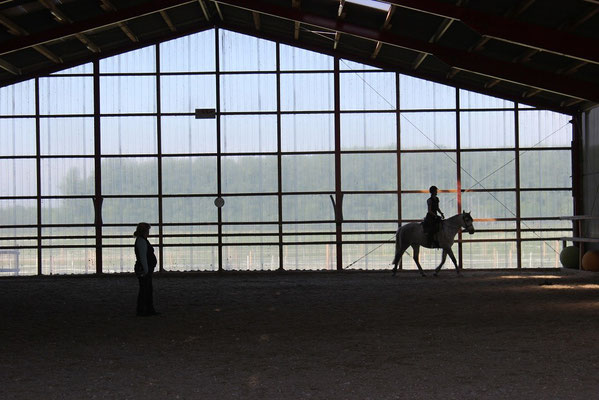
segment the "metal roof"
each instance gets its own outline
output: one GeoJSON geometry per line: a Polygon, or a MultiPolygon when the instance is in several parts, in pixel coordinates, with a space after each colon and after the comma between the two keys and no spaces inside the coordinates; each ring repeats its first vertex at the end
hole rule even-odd
{"type": "Polygon", "coordinates": [[[449,85],[564,113],[573,114],[599,104],[599,0],[407,0],[387,1],[387,10],[376,9],[344,0],[174,0],[152,1],[128,0],[0,0],[0,66],[0,87],[138,48],[216,27],[275,41],[449,85]]]}

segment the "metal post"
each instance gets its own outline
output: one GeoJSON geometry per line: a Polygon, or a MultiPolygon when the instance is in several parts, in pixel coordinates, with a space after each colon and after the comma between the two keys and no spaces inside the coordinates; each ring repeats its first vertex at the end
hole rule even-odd
{"type": "MultiPolygon", "coordinates": [[[[456,156],[457,174],[456,178],[457,182],[457,212],[462,213],[462,202],[461,165],[461,129],[460,124],[461,124],[460,101],[459,89],[455,88],[456,98],[456,156]]],[[[461,228],[458,232],[458,264],[461,270],[463,267],[463,241],[462,231],[461,228]]]]}
{"type": "MultiPolygon", "coordinates": [[[[216,97],[216,131],[217,161],[217,197],[221,198],[222,190],[221,159],[221,139],[220,90],[220,60],[219,37],[219,29],[217,26],[215,29],[215,63],[216,97]]],[[[223,251],[222,228],[222,207],[217,207],[218,229],[218,271],[223,272],[223,251]]]]}
{"type": "Polygon", "coordinates": [[[158,229],[159,271],[164,271],[163,230],[163,184],[162,157],[161,144],[162,140],[161,133],[161,99],[160,76],[160,44],[155,45],[156,53],[156,83],[157,131],[157,148],[158,200],[158,229]]]}
{"type": "MultiPolygon", "coordinates": [[[[398,224],[398,228],[402,223],[402,179],[401,156],[402,155],[401,148],[401,124],[400,101],[400,74],[396,72],[395,75],[396,104],[396,151],[397,159],[396,157],[397,175],[397,186],[398,224]]],[[[400,263],[398,268],[403,269],[403,263],[400,263]]]]}
{"type": "Polygon", "coordinates": [[[337,271],[343,271],[342,237],[342,222],[341,218],[342,214],[342,197],[341,174],[341,145],[340,112],[340,83],[339,58],[335,56],[334,61],[334,112],[335,134],[335,211],[336,233],[336,255],[337,271]]]}
{"type": "Polygon", "coordinates": [[[520,145],[519,122],[519,107],[518,103],[515,103],[515,162],[516,206],[516,234],[517,256],[517,268],[522,269],[522,257],[521,224],[521,220],[520,187],[520,145]]]}
{"type": "Polygon", "coordinates": [[[36,185],[37,195],[36,199],[37,213],[37,251],[38,255],[37,260],[37,274],[42,276],[42,230],[41,226],[42,222],[41,186],[41,144],[40,121],[39,90],[39,78],[35,78],[35,110],[36,132],[36,172],[37,180],[36,185]]]}
{"type": "Polygon", "coordinates": [[[101,98],[100,87],[100,81],[99,72],[100,74],[99,60],[93,61],[93,77],[94,99],[94,153],[95,175],[94,179],[95,187],[94,203],[95,215],[94,223],[95,227],[95,240],[96,262],[96,273],[100,275],[103,271],[102,242],[102,204],[103,200],[102,195],[101,141],[100,98],[101,98]]]}
{"type": "Polygon", "coordinates": [[[282,153],[281,134],[281,85],[280,81],[281,77],[280,70],[280,44],[276,43],[276,78],[277,100],[277,185],[278,207],[278,222],[279,228],[278,232],[279,262],[279,270],[284,270],[283,259],[284,255],[283,238],[283,232],[282,191],[282,158],[281,151],[282,153]]]}

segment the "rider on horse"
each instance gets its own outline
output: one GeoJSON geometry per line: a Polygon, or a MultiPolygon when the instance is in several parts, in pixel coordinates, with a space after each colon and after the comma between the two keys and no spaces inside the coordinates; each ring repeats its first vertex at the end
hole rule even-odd
{"type": "Polygon", "coordinates": [[[429,240],[433,247],[439,247],[438,243],[434,237],[439,229],[441,220],[444,219],[444,215],[439,206],[439,200],[437,196],[438,187],[432,185],[429,189],[431,196],[427,201],[428,210],[427,214],[424,219],[423,226],[424,231],[427,235],[429,240]],[[440,216],[437,214],[438,212],[440,216]]]}

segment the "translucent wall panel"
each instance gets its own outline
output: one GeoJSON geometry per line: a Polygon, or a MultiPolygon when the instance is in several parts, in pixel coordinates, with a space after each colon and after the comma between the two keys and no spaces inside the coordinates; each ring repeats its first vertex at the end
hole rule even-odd
{"type": "Polygon", "coordinates": [[[400,109],[404,110],[413,109],[456,109],[456,95],[455,88],[416,78],[411,77],[404,75],[400,75],[400,109]]]}
{"type": "Polygon", "coordinates": [[[156,53],[155,46],[149,46],[147,47],[100,60],[100,73],[150,73],[156,71],[156,53]]]}
{"type": "Polygon", "coordinates": [[[92,198],[78,199],[42,199],[42,224],[92,224],[94,221],[94,208],[92,198]]]}
{"type": "Polygon", "coordinates": [[[277,221],[278,217],[277,196],[237,196],[233,197],[225,197],[226,202],[222,209],[222,214],[223,222],[253,222],[257,223],[262,222],[277,221]]]}
{"type": "Polygon", "coordinates": [[[223,246],[223,270],[250,271],[264,271],[262,270],[272,271],[279,268],[279,253],[278,246],[223,246]]]}
{"type": "MultiPolygon", "coordinates": [[[[36,224],[37,220],[37,204],[36,200],[12,199],[8,199],[6,200],[0,200],[0,226],[4,227],[11,225],[23,225],[36,224]]],[[[4,230],[0,230],[0,235],[7,235],[11,236],[13,234],[7,233],[10,231],[4,230]]],[[[36,234],[36,232],[32,232],[31,233],[36,234]]]]}
{"type": "Polygon", "coordinates": [[[520,175],[521,187],[526,188],[559,187],[568,188],[572,187],[571,154],[570,150],[563,151],[557,150],[551,151],[530,151],[522,152],[520,156],[520,175]]]}
{"type": "MultiPolygon", "coordinates": [[[[135,238],[127,239],[127,246],[121,247],[109,247],[105,246],[102,248],[103,258],[103,272],[108,273],[133,273],[134,271],[135,260],[134,247],[135,238]]],[[[157,252],[154,239],[150,238],[150,242],[155,246],[155,251],[157,252]]]]}
{"type": "Polygon", "coordinates": [[[94,168],[94,160],[90,158],[50,158],[41,160],[41,183],[42,195],[46,196],[67,195],[93,195],[95,191],[94,180],[95,173],[94,168]]]}
{"type": "Polygon", "coordinates": [[[486,192],[468,192],[462,193],[462,209],[471,213],[473,219],[484,218],[516,218],[516,197],[515,192],[496,192],[488,191],[486,192]]]}
{"type": "Polygon", "coordinates": [[[12,249],[0,253],[0,277],[13,276],[18,276],[37,275],[37,249],[12,249]]]}
{"type": "Polygon", "coordinates": [[[92,74],[93,72],[93,64],[91,63],[86,63],[88,64],[84,64],[71,68],[64,69],[51,74],[52,75],[58,75],[79,74],[92,74]]]}
{"type": "Polygon", "coordinates": [[[382,69],[369,65],[355,62],[343,59],[340,59],[340,70],[345,71],[379,71],[382,69]]]}
{"type": "MultiPolygon", "coordinates": [[[[211,244],[216,245],[218,242],[218,228],[216,222],[216,208],[213,203],[211,208],[207,203],[201,202],[193,202],[197,199],[185,199],[183,203],[183,207],[198,206],[206,209],[195,214],[201,218],[206,218],[201,222],[214,223],[211,225],[201,225],[188,220],[182,221],[187,224],[192,223],[192,225],[167,225],[163,227],[163,241],[166,246],[184,246],[189,245],[189,249],[196,247],[196,245],[207,245],[211,244]]],[[[172,223],[172,219],[180,219],[176,216],[173,218],[173,213],[169,211],[168,224],[172,223]]],[[[174,199],[173,203],[168,206],[170,207],[176,203],[179,199],[174,199]]]]}
{"type": "Polygon", "coordinates": [[[42,155],[94,155],[94,121],[93,117],[70,117],[68,118],[44,118],[40,120],[40,146],[42,155]]]}
{"type": "Polygon", "coordinates": [[[464,90],[459,90],[460,108],[465,109],[479,109],[502,108],[514,108],[515,104],[510,101],[498,98],[464,90]]]}
{"type": "Polygon", "coordinates": [[[162,124],[162,150],[163,154],[209,153],[216,153],[216,120],[197,120],[192,116],[177,116],[175,117],[163,116],[161,120],[162,124]]]}
{"type": "Polygon", "coordinates": [[[333,57],[287,45],[280,45],[280,67],[282,71],[295,70],[333,70],[333,57]]]}
{"type": "Polygon", "coordinates": [[[165,113],[193,113],[196,108],[216,108],[216,80],[215,75],[184,75],[166,76],[162,75],[160,79],[161,91],[161,110],[165,113]]]}
{"type": "Polygon", "coordinates": [[[220,67],[221,71],[272,71],[276,70],[276,43],[261,39],[224,30],[220,30],[220,44],[220,67]]]}
{"type": "Polygon", "coordinates": [[[218,246],[170,246],[164,248],[163,252],[164,260],[164,269],[167,271],[217,271],[219,263],[218,260],[218,246]]]}
{"type": "MultiPolygon", "coordinates": [[[[424,193],[405,193],[401,195],[402,220],[423,220],[427,212],[427,200],[430,196],[428,188],[422,192],[424,193]]],[[[457,214],[457,194],[453,193],[439,193],[440,208],[447,217],[457,214]]],[[[478,217],[473,214],[474,219],[478,217]]]]}
{"type": "Polygon", "coordinates": [[[194,34],[173,40],[160,44],[160,66],[161,72],[192,72],[215,71],[215,31],[212,29],[207,31],[194,34]]]}
{"type": "Polygon", "coordinates": [[[162,164],[163,194],[192,194],[217,193],[217,172],[216,157],[170,157],[168,158],[163,158],[162,164]]]}
{"type": "Polygon", "coordinates": [[[24,82],[0,88],[0,115],[35,115],[35,80],[30,80],[24,82]]]}
{"type": "Polygon", "coordinates": [[[456,117],[455,112],[405,113],[400,114],[401,142],[401,149],[407,150],[412,149],[456,149],[456,117]]]}
{"type": "Polygon", "coordinates": [[[494,112],[464,112],[460,114],[461,148],[510,148],[515,146],[515,117],[514,112],[503,112],[498,111],[494,112]]]}
{"type": "MultiPolygon", "coordinates": [[[[158,200],[155,198],[105,198],[103,203],[102,212],[103,222],[106,224],[131,224],[132,226],[125,230],[125,234],[132,234],[135,230],[134,225],[143,221],[155,225],[158,220],[158,200]]],[[[150,232],[154,234],[158,232],[150,232]]]]}
{"type": "Polygon", "coordinates": [[[93,114],[93,77],[51,77],[49,78],[40,78],[40,112],[42,115],[71,114],[93,114]]]}
{"type": "Polygon", "coordinates": [[[553,217],[573,215],[573,203],[571,191],[563,190],[565,191],[524,191],[520,193],[521,205],[521,213],[522,217],[553,217]]]}
{"type": "Polygon", "coordinates": [[[101,144],[102,154],[120,155],[133,154],[155,154],[157,151],[157,124],[156,117],[145,116],[143,117],[107,117],[101,118],[101,144]]]}
{"type": "Polygon", "coordinates": [[[3,182],[0,186],[0,196],[34,196],[37,194],[36,183],[37,176],[36,167],[36,161],[32,159],[0,159],[0,182],[3,182]]]}
{"type": "Polygon", "coordinates": [[[538,241],[524,241],[522,244],[522,268],[560,268],[561,264],[559,260],[559,254],[561,250],[561,243],[557,244],[556,241],[538,241]]]}
{"type": "Polygon", "coordinates": [[[222,75],[220,79],[221,89],[221,111],[226,112],[274,111],[276,111],[277,106],[276,83],[276,76],[273,74],[252,74],[250,75],[243,74],[239,75],[222,75]]]}
{"type": "Polygon", "coordinates": [[[153,158],[112,158],[102,160],[102,194],[109,195],[140,194],[157,194],[158,190],[157,173],[157,159],[153,158]]]}
{"type": "Polygon", "coordinates": [[[0,147],[0,156],[8,156],[35,155],[36,151],[36,128],[35,119],[31,118],[8,118],[4,119],[0,119],[0,143],[3,143],[0,147]]]}
{"type": "Polygon", "coordinates": [[[325,244],[321,245],[285,245],[283,248],[283,266],[285,270],[336,270],[336,246],[333,244],[325,244]]]}
{"type": "Polygon", "coordinates": [[[515,151],[495,151],[493,152],[465,152],[461,154],[461,165],[462,169],[461,173],[462,189],[481,189],[504,188],[515,188],[516,183],[515,180],[515,151]]]}
{"type": "Polygon", "coordinates": [[[204,223],[217,221],[217,209],[214,203],[214,197],[183,197],[179,198],[173,197],[168,197],[163,199],[163,219],[165,223],[188,223],[199,222],[204,223]]]}
{"type": "Polygon", "coordinates": [[[275,152],[277,149],[277,120],[275,115],[242,115],[240,116],[226,116],[221,118],[221,151],[225,153],[240,152],[275,152]]]}
{"type": "Polygon", "coordinates": [[[83,274],[96,273],[95,260],[95,249],[75,248],[52,248],[42,250],[42,274],[47,275],[83,274]]]}
{"type": "MultiPolygon", "coordinates": [[[[477,242],[465,243],[462,245],[463,257],[462,255],[463,268],[468,269],[508,269],[517,268],[517,256],[516,241],[511,242],[477,242]]],[[[453,262],[448,258],[445,264],[444,269],[454,270],[453,262]]],[[[457,253],[456,246],[454,246],[454,253],[457,253]]],[[[464,236],[465,240],[468,237],[464,236]]]]}
{"type": "Polygon", "coordinates": [[[222,189],[223,193],[250,193],[273,192],[277,192],[277,160],[276,156],[236,156],[234,157],[223,157],[221,166],[222,176],[222,189]]]}
{"type": "Polygon", "coordinates": [[[457,189],[457,172],[456,155],[452,152],[446,152],[444,153],[407,153],[401,154],[401,180],[402,190],[424,190],[428,193],[429,186],[436,185],[440,190],[457,189]]]}
{"type": "Polygon", "coordinates": [[[378,233],[384,230],[393,232],[397,230],[398,225],[395,221],[394,223],[359,223],[344,224],[344,228],[343,241],[369,241],[374,242],[361,244],[357,243],[348,243],[343,245],[343,267],[352,270],[389,270],[393,267],[390,264],[394,257],[395,244],[394,241],[394,233],[378,233]],[[361,231],[365,233],[354,233],[361,231]]]}
{"type": "Polygon", "coordinates": [[[569,123],[571,116],[556,113],[548,111],[533,111],[523,111],[519,112],[519,125],[520,147],[552,147],[561,146],[570,147],[572,138],[572,127],[569,123]]]}
{"type": "MultiPolygon", "coordinates": [[[[471,212],[472,217],[480,220],[473,221],[473,225],[475,229],[475,233],[472,235],[466,232],[462,232],[462,240],[473,240],[478,241],[490,239],[493,240],[515,240],[517,236],[516,233],[516,220],[510,221],[494,220],[494,218],[489,218],[482,215],[474,215],[476,212],[471,212]]],[[[471,210],[467,209],[464,211],[468,212],[471,210]]]]}
{"type": "Polygon", "coordinates": [[[224,225],[222,229],[223,235],[223,243],[235,245],[244,244],[278,244],[278,224],[243,224],[241,225],[224,225]]]}
{"type": "Polygon", "coordinates": [[[329,195],[285,195],[282,202],[283,216],[283,221],[335,221],[334,210],[329,195]]]}
{"type": "Polygon", "coordinates": [[[343,214],[344,220],[388,220],[396,220],[398,215],[397,205],[398,203],[396,194],[345,194],[343,201],[343,214]]]}
{"type": "Polygon", "coordinates": [[[396,108],[395,74],[387,72],[376,72],[368,73],[353,72],[340,74],[340,92],[341,110],[392,110],[396,108]]]}
{"type": "Polygon", "coordinates": [[[342,154],[341,159],[341,169],[342,175],[341,180],[342,190],[396,190],[397,186],[397,163],[396,154],[374,154],[371,153],[367,154],[342,154]]]}
{"type": "Polygon", "coordinates": [[[102,76],[100,79],[100,88],[101,92],[100,101],[100,107],[101,113],[106,114],[141,113],[156,113],[156,78],[152,76],[102,76]]]}
{"type": "Polygon", "coordinates": [[[317,191],[335,191],[335,185],[334,181],[335,177],[335,159],[333,154],[326,154],[322,155],[314,155],[282,156],[282,186],[284,192],[317,191]]]}
{"type": "Polygon", "coordinates": [[[282,151],[287,152],[314,151],[330,151],[334,150],[335,143],[334,134],[334,118],[333,114],[308,114],[304,115],[281,115],[281,141],[282,151]]]}
{"type": "Polygon", "coordinates": [[[295,73],[293,74],[282,74],[280,83],[281,85],[281,109],[284,111],[319,111],[324,110],[328,111],[334,109],[334,81],[332,73],[314,74],[301,74],[295,73]]]}
{"type": "Polygon", "coordinates": [[[341,150],[393,150],[397,148],[397,138],[396,117],[396,113],[379,113],[357,114],[341,114],[341,150]]]}

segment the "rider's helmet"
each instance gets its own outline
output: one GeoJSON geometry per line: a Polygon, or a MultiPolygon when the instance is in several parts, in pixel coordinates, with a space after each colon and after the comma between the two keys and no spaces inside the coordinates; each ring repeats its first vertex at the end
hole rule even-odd
{"type": "Polygon", "coordinates": [[[433,185],[433,187],[432,185],[429,189],[429,192],[432,193],[430,194],[437,193],[438,189],[437,187],[433,185]]]}

